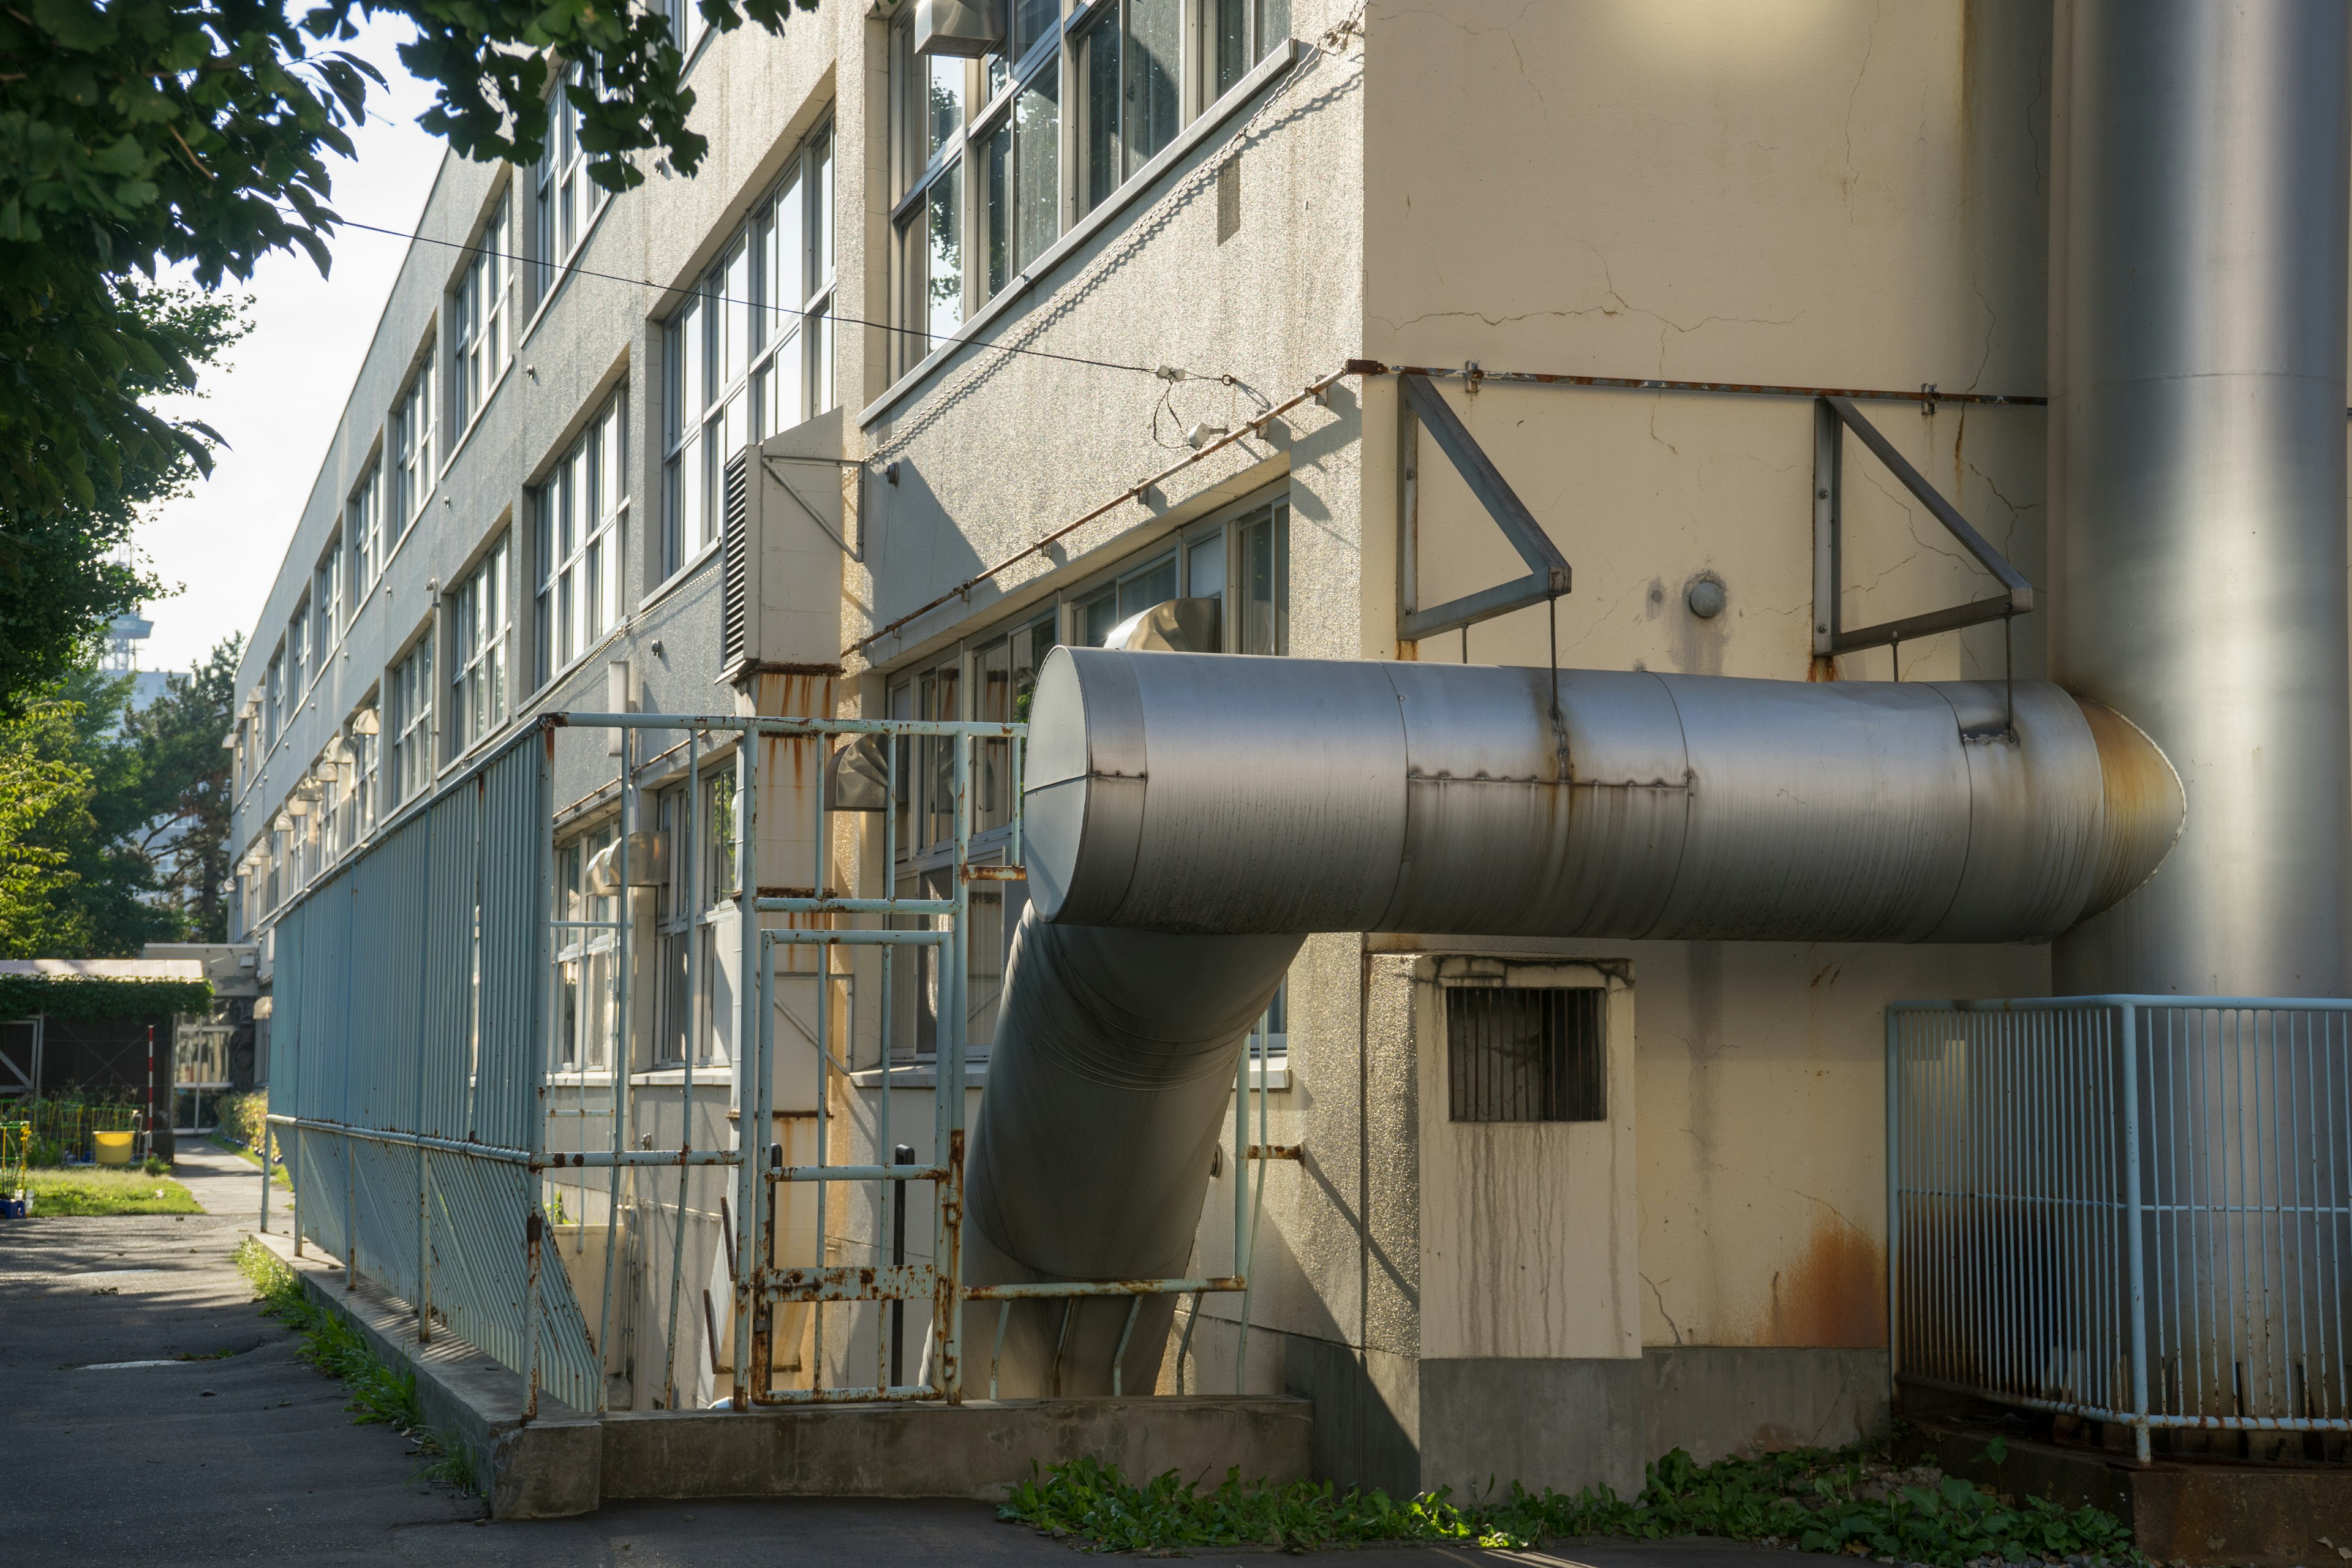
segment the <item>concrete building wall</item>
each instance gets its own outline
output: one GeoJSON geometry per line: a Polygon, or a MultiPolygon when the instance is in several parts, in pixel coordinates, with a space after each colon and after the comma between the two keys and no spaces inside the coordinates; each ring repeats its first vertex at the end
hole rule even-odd
{"type": "MultiPolygon", "coordinates": [[[[2039,5],[1634,5],[1371,4],[1355,37],[1341,0],[1292,0],[1296,57],[1192,121],[1160,173],[1076,228],[984,314],[967,346],[895,380],[889,312],[888,18],[833,0],[773,40],[752,28],[712,39],[693,71],[711,159],[692,181],[659,174],[604,209],[582,265],[641,283],[573,276],[529,327],[509,374],[313,700],[239,810],[249,834],[476,553],[614,384],[630,393],[630,622],[529,703],[602,707],[606,661],[625,657],[642,709],[878,713],[894,679],[928,667],[1248,497],[1288,496],[1289,653],[1541,665],[1552,626],[1538,608],[1402,648],[1396,643],[1397,395],[1392,378],[1347,377],[1268,429],[1118,499],[1192,455],[1183,429],[1244,420],[1349,360],[1748,383],[2038,394],[2042,390],[2048,12],[2039,5]],[[839,414],[769,448],[864,459],[837,499],[838,550],[803,528],[775,587],[776,642],[740,696],[721,691],[714,559],[656,585],[663,320],[813,129],[837,139],[839,414]]],[[[1534,1486],[1631,1485],[1655,1451],[1843,1439],[1877,1417],[1884,1402],[1883,1006],[1898,996],[2031,994],[2048,988],[2045,949],[1520,942],[1423,933],[1311,938],[1293,970],[1264,1141],[1303,1152],[1255,1172],[1222,1154],[1204,1203],[1195,1267],[1229,1266],[1236,1182],[1265,1180],[1245,1367],[1235,1299],[1208,1298],[1160,1386],[1311,1394],[1318,1474],[1410,1489],[1498,1475],[1534,1486]],[[1503,960],[1598,977],[1609,986],[1609,1121],[1591,1126],[1463,1129],[1445,1121],[1440,965],[1503,960]]],[[[1806,400],[1448,384],[1443,393],[1575,566],[1576,591],[1556,606],[1561,664],[1781,679],[1888,677],[1885,649],[1818,668],[1811,658],[1811,407],[1806,400]],[[1725,586],[1725,613],[1702,620],[1685,598],[1701,575],[1725,586]]],[[[1869,416],[2033,580],[2043,571],[2041,411],[1874,403],[1869,416]]],[[[252,686],[442,300],[457,256],[421,245],[410,258],[239,679],[252,686]]],[[[1850,445],[1843,616],[1858,625],[1976,597],[1982,579],[1930,518],[1850,445]]],[[[879,886],[889,871],[870,819],[833,823],[820,868],[805,823],[813,747],[783,742],[763,757],[761,883],[879,886]]],[[[1427,452],[1421,504],[1423,602],[1480,588],[1523,570],[1456,476],[1427,452]]],[[[2040,674],[2042,635],[2033,616],[1906,649],[1906,679],[2040,674]]],[[[933,1159],[928,1084],[879,1092],[835,1084],[835,1156],[904,1142],[933,1159]]],[[[788,1261],[878,1261],[876,1204],[864,1193],[782,1216],[788,1261]]],[[[878,1058],[879,960],[841,961],[834,1047],[862,1069],[878,1058]]],[[[425,233],[463,240],[504,175],[452,162],[426,210],[425,233]]],[[[828,1308],[827,1378],[866,1375],[882,1319],[828,1308]]],[[[566,752],[567,829],[596,821],[613,763],[600,745],[566,752]]],[[[781,1023],[780,1110],[810,1114],[814,1058],[781,1023]]],[[[640,1324],[666,1321],[667,1235],[641,1236],[640,1324]]],[[[684,1315],[696,1323],[716,1237],[702,1220],[688,1246],[684,1315]]],[[[930,1256],[929,1204],[909,1205],[908,1257],[930,1256]]],[[[710,1088],[695,1137],[719,1137],[730,1090],[710,1088]]],[[[639,1131],[676,1134],[675,1092],[647,1106],[639,1131]]],[[[814,983],[779,988],[801,1019],[814,1017],[814,983]]],[[[929,1325],[908,1311],[909,1374],[929,1325]]],[[[814,1351],[804,1318],[781,1360],[814,1351]]]]}

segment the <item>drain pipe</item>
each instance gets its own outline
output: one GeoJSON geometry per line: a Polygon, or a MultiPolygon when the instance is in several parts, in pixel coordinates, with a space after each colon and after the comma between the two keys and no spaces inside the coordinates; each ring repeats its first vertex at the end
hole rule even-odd
{"type": "Polygon", "coordinates": [[[2179,767],[2192,809],[2180,844],[2149,883],[2054,944],[2054,991],[2341,996],[2351,993],[2352,688],[2347,685],[2346,498],[2347,190],[2352,190],[2347,8],[2336,0],[2070,0],[2055,15],[2050,337],[2053,677],[2072,691],[2128,714],[2179,767]]]}

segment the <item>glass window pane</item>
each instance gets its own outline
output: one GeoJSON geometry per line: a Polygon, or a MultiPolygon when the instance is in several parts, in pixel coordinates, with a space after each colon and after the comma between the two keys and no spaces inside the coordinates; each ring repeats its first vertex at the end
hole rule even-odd
{"type": "Polygon", "coordinates": [[[1222,96],[1246,72],[1250,65],[1249,13],[1254,0],[1214,0],[1212,22],[1215,94],[1222,96]]]}
{"type": "Polygon", "coordinates": [[[771,428],[778,431],[793,427],[807,416],[803,403],[802,336],[797,328],[797,318],[791,318],[795,326],[777,349],[768,384],[767,398],[771,428]]]}
{"type": "Polygon", "coordinates": [[[1012,277],[1011,254],[1012,214],[1010,183],[1012,132],[1009,122],[993,132],[987,143],[984,176],[985,188],[987,268],[986,293],[992,298],[1004,288],[1012,277]]]}
{"type": "Polygon", "coordinates": [[[1017,97],[1013,110],[1015,198],[1018,232],[1015,264],[1025,267],[1051,246],[1058,234],[1058,139],[1059,128],[1058,63],[1044,68],[1017,97]]]}
{"type": "Polygon", "coordinates": [[[1223,533],[1221,530],[1191,544],[1187,552],[1187,597],[1222,599],[1225,584],[1225,546],[1223,533]]]}
{"type": "Polygon", "coordinates": [[[1237,530],[1241,551],[1242,620],[1237,651],[1247,654],[1281,654],[1287,651],[1287,505],[1280,502],[1267,511],[1262,511],[1237,530]]]}
{"type": "Polygon", "coordinates": [[[1126,174],[1132,174],[1171,142],[1178,128],[1181,81],[1182,0],[1127,0],[1128,34],[1122,53],[1125,78],[1123,129],[1127,150],[1126,174]]]}
{"type": "Polygon", "coordinates": [[[835,158],[833,146],[829,140],[818,147],[812,157],[812,210],[809,216],[814,242],[810,248],[814,276],[809,280],[812,294],[833,278],[835,267],[835,158]]]}
{"type": "Polygon", "coordinates": [[[777,197],[772,228],[774,267],[767,298],[778,309],[772,323],[771,337],[780,338],[795,329],[801,321],[798,312],[807,300],[804,206],[799,177],[790,179],[777,197]]]}
{"type": "Polygon", "coordinates": [[[834,406],[835,401],[834,378],[835,325],[830,313],[831,302],[828,299],[821,303],[810,324],[808,333],[811,363],[810,382],[810,407],[816,412],[823,412],[834,406]]]}
{"type": "Polygon", "coordinates": [[[1124,580],[1118,585],[1118,616],[1121,621],[1152,605],[1178,597],[1176,556],[1171,554],[1124,580]]]}
{"type": "Polygon", "coordinates": [[[961,161],[949,165],[930,186],[925,262],[926,321],[930,337],[937,341],[950,337],[962,319],[963,286],[961,216],[961,161]]]}
{"type": "Polygon", "coordinates": [[[925,84],[927,120],[926,163],[938,156],[964,121],[966,64],[961,58],[933,56],[928,58],[928,79],[925,84]]]}
{"type": "Polygon", "coordinates": [[[718,390],[733,385],[747,367],[750,344],[751,247],[740,244],[714,275],[712,286],[719,297],[715,302],[719,311],[719,361],[715,381],[718,390]]]}
{"type": "Polygon", "coordinates": [[[698,293],[680,314],[676,331],[681,352],[679,388],[681,420],[689,425],[695,422],[707,405],[709,395],[708,376],[705,365],[705,338],[702,300],[698,293]]]}
{"type": "Polygon", "coordinates": [[[1012,57],[1017,64],[1032,47],[1054,27],[1060,0],[1013,0],[1012,21],[1013,47],[1012,57]]]}
{"type": "Polygon", "coordinates": [[[1080,211],[1090,211],[1118,187],[1123,175],[1120,136],[1120,104],[1121,88],[1118,19],[1115,6],[1086,31],[1079,44],[1081,73],[1084,86],[1083,178],[1080,211]]]}
{"type": "Polygon", "coordinates": [[[1106,588],[1079,605],[1077,628],[1080,646],[1101,647],[1109,632],[1118,624],[1118,596],[1115,589],[1106,588]]]}

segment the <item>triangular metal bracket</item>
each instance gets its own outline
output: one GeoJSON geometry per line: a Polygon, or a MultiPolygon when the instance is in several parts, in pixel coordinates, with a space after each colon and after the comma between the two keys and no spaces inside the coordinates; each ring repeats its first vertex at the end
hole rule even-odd
{"type": "Polygon", "coordinates": [[[1400,507],[1397,636],[1401,642],[1417,641],[1562,596],[1571,590],[1570,564],[1426,375],[1406,373],[1398,375],[1400,507]],[[1424,427],[1530,570],[1530,574],[1424,609],[1418,603],[1418,519],[1420,432],[1424,427]]]}
{"type": "Polygon", "coordinates": [[[2033,588],[1892,445],[1847,397],[1822,396],[1814,404],[1814,598],[1813,654],[1821,658],[1902,642],[2029,612],[2033,608],[2033,588]],[[1963,605],[1849,631],[1840,625],[1842,589],[1842,478],[1843,435],[1849,429],[1958,542],[2002,584],[2005,592],[1963,605]]]}

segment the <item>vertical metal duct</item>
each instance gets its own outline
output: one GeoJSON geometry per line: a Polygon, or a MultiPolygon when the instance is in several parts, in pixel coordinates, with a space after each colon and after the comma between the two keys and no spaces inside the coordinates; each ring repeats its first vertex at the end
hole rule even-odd
{"type": "Polygon", "coordinates": [[[2051,364],[2053,677],[2073,691],[2132,716],[2179,768],[2190,808],[2181,841],[2150,882],[2055,943],[2053,986],[2062,994],[2126,991],[2285,995],[2346,995],[2352,838],[2352,690],[2347,690],[2347,20],[2341,0],[2072,0],[2057,9],[2053,63],[2051,364]]]}

